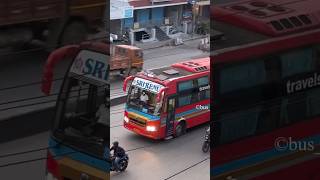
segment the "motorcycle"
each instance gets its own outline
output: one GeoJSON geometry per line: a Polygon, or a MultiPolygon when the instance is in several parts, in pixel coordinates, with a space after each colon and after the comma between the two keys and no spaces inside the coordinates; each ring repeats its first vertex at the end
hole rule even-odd
{"type": "Polygon", "coordinates": [[[122,43],[129,44],[130,42],[129,34],[126,32],[126,33],[122,35],[122,41],[121,39],[122,43]]]}
{"type": "MultiPolygon", "coordinates": [[[[115,161],[115,158],[113,158],[111,167],[110,171],[114,171],[118,172],[118,171],[122,172],[126,170],[127,167],[129,162],[129,158],[127,154],[126,154],[121,158],[119,160],[117,165],[117,169],[114,165],[115,161]]],[[[111,154],[110,156],[112,157],[111,154]]]]}
{"type": "Polygon", "coordinates": [[[210,147],[210,128],[211,127],[207,128],[204,139],[204,142],[202,146],[202,151],[205,153],[209,151],[210,147]]]}

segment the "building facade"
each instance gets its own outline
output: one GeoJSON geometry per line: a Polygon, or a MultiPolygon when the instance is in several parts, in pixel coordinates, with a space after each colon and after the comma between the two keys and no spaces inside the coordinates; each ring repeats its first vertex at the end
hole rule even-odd
{"type": "MultiPolygon", "coordinates": [[[[125,32],[129,32],[131,31],[136,32],[152,28],[155,26],[161,27],[162,26],[172,26],[181,31],[183,30],[183,25],[188,23],[191,28],[191,24],[195,23],[195,20],[200,21],[205,17],[209,18],[209,14],[210,0],[198,0],[194,1],[190,0],[111,0],[111,4],[112,8],[110,17],[114,17],[116,16],[111,14],[113,13],[117,14],[116,18],[111,18],[111,33],[120,35],[125,32]],[[132,13],[128,13],[126,17],[125,14],[120,12],[125,12],[125,9],[131,9],[132,13]],[[195,13],[198,13],[196,18],[195,13]]],[[[191,31],[189,28],[189,34],[191,31]]]]}

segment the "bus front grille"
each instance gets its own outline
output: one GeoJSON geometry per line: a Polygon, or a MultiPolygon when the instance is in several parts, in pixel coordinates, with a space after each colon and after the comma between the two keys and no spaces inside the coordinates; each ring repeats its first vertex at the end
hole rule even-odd
{"type": "Polygon", "coordinates": [[[142,127],[145,127],[146,126],[146,122],[142,120],[139,120],[134,118],[130,118],[130,122],[131,122],[142,127]]]}

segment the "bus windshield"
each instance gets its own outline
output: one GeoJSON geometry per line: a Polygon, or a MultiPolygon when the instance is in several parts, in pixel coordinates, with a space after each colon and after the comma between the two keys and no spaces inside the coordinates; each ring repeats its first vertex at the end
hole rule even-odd
{"type": "Polygon", "coordinates": [[[128,93],[128,100],[127,104],[128,108],[132,108],[139,111],[156,116],[159,116],[161,111],[160,112],[162,105],[162,100],[159,102],[156,101],[157,94],[155,92],[151,92],[144,89],[140,87],[133,85],[132,85],[128,93]]]}
{"type": "Polygon", "coordinates": [[[103,149],[107,141],[109,130],[109,98],[107,86],[89,83],[85,81],[80,80],[70,77],[65,83],[59,99],[57,113],[57,126],[55,130],[57,137],[63,138],[64,142],[71,144],[89,153],[103,157],[103,149]]]}

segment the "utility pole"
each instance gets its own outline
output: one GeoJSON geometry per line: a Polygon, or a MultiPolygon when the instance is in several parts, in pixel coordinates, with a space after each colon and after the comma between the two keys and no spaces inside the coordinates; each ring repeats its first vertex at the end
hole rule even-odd
{"type": "Polygon", "coordinates": [[[197,8],[196,10],[197,6],[197,0],[191,0],[192,6],[192,38],[195,32],[196,20],[196,16],[197,8]]]}

